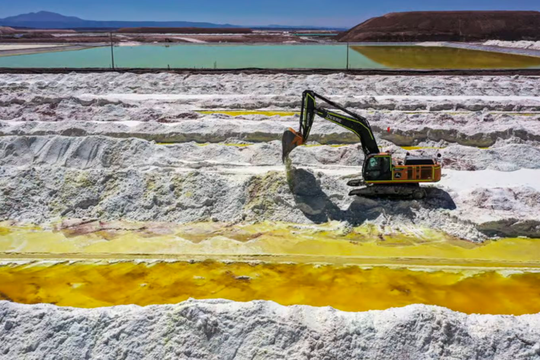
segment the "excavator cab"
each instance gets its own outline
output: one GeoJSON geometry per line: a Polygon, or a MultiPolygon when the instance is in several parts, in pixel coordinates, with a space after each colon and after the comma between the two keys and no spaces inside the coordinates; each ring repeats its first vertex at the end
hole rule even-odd
{"type": "Polygon", "coordinates": [[[392,181],[392,159],[390,154],[381,153],[383,154],[378,154],[367,156],[364,162],[363,171],[363,177],[365,182],[374,181],[392,181]]]}

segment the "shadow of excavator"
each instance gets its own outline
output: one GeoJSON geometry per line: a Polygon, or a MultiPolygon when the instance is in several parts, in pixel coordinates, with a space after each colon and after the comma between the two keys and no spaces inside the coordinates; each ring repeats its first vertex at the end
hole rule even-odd
{"type": "Polygon", "coordinates": [[[321,181],[310,171],[292,167],[289,174],[289,185],[297,206],[309,220],[315,223],[324,223],[330,221],[347,221],[355,226],[360,225],[366,221],[377,219],[380,215],[391,216],[395,215],[414,218],[413,208],[433,209],[456,209],[456,205],[449,194],[445,191],[437,188],[426,188],[427,197],[422,200],[410,200],[406,199],[400,200],[379,199],[356,197],[347,210],[341,210],[321,188],[321,181]]]}

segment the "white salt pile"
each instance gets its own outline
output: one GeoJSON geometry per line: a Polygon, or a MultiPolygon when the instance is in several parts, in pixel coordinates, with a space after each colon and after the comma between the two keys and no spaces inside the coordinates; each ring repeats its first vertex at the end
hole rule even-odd
{"type": "Polygon", "coordinates": [[[540,315],[510,316],[468,315],[433,306],[417,305],[380,311],[349,313],[326,307],[293,306],[285,307],[272,302],[258,301],[243,303],[221,300],[205,300],[147,307],[127,306],[93,309],[62,308],[51,305],[23,305],[0,301],[0,359],[252,359],[476,359],[540,359],[540,315]]]}

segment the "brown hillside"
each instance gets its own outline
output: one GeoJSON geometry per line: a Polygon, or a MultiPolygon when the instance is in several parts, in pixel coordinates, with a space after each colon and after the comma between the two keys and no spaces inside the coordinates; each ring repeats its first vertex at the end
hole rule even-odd
{"type": "Polygon", "coordinates": [[[338,40],[343,42],[382,41],[474,41],[490,39],[511,40],[540,40],[540,12],[532,11],[443,11],[439,12],[415,12],[393,13],[370,19],[339,36],[338,40]]]}
{"type": "Polygon", "coordinates": [[[8,27],[4,27],[0,26],[0,35],[16,34],[14,33],[16,33],[15,29],[8,27]]]}

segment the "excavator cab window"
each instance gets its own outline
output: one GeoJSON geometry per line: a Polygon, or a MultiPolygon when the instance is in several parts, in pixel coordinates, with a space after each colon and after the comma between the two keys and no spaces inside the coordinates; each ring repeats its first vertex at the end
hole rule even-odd
{"type": "Polygon", "coordinates": [[[364,179],[369,181],[392,180],[391,163],[391,156],[372,156],[367,159],[365,166],[364,175],[364,179]]]}

